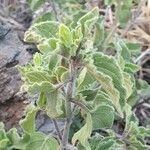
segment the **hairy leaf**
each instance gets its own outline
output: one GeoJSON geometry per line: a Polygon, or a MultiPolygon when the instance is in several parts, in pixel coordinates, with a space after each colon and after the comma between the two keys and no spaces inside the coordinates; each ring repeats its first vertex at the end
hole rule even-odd
{"type": "Polygon", "coordinates": [[[52,38],[56,37],[56,34],[58,30],[58,23],[53,21],[47,21],[43,22],[37,23],[32,26],[27,30],[29,31],[26,31],[24,38],[24,39],[26,42],[37,43],[41,43],[41,42],[50,38],[52,38]]]}
{"type": "Polygon", "coordinates": [[[89,141],[87,141],[91,134],[92,130],[92,119],[90,114],[88,113],[86,117],[86,122],[84,126],[77,132],[75,133],[72,139],[72,143],[74,144],[77,142],[75,141],[79,141],[87,150],[90,150],[90,146],[88,142],[89,141]]]}
{"type": "Polygon", "coordinates": [[[26,108],[30,110],[27,110],[27,115],[26,115],[25,119],[21,120],[20,123],[21,126],[25,133],[31,134],[35,132],[35,117],[38,110],[35,106],[35,108],[33,107],[28,106],[28,108],[26,108]]]}
{"type": "Polygon", "coordinates": [[[71,47],[73,43],[73,36],[70,30],[66,25],[62,24],[59,26],[59,36],[62,43],[67,47],[71,48],[71,47]]]}
{"type": "Polygon", "coordinates": [[[33,134],[32,134],[30,138],[30,140],[27,146],[26,145],[26,150],[36,150],[34,149],[39,150],[58,150],[59,146],[57,140],[54,138],[43,134],[43,133],[38,132],[33,134]]]}
{"type": "Polygon", "coordinates": [[[40,6],[46,2],[46,0],[41,0],[43,1],[39,0],[27,0],[27,1],[30,6],[30,7],[33,11],[37,10],[40,6]]]}
{"type": "Polygon", "coordinates": [[[46,103],[46,107],[47,115],[52,118],[54,118],[58,117],[63,113],[61,109],[62,103],[62,99],[63,99],[61,94],[60,91],[56,90],[55,90],[51,92],[46,92],[45,94],[47,99],[46,103]]]}
{"type": "Polygon", "coordinates": [[[9,139],[7,137],[6,133],[4,129],[0,129],[0,149],[6,148],[9,144],[9,139]]]}
{"type": "Polygon", "coordinates": [[[45,71],[29,71],[31,72],[27,72],[25,75],[26,79],[30,82],[28,83],[36,83],[34,82],[39,83],[40,83],[44,81],[51,82],[51,76],[45,71]]]}
{"type": "Polygon", "coordinates": [[[49,53],[53,53],[55,49],[56,50],[58,46],[58,45],[57,41],[58,43],[57,39],[53,38],[48,38],[50,39],[45,40],[39,44],[37,46],[41,53],[45,54],[46,52],[46,54],[49,53]]]}
{"type": "Polygon", "coordinates": [[[80,18],[78,22],[76,23],[82,25],[82,32],[84,36],[85,34],[86,36],[87,32],[88,34],[91,28],[95,23],[98,19],[99,14],[99,9],[97,7],[95,8],[80,18]]]}
{"type": "Polygon", "coordinates": [[[26,134],[24,134],[21,138],[17,132],[18,131],[14,128],[13,128],[11,129],[7,132],[7,136],[9,139],[10,143],[9,144],[12,150],[13,149],[19,149],[23,150],[27,147],[26,146],[28,143],[30,139],[30,136],[26,134]]]}
{"type": "Polygon", "coordinates": [[[33,57],[33,61],[35,66],[40,66],[42,63],[42,55],[39,53],[35,53],[35,55],[33,57]]]}
{"type": "Polygon", "coordinates": [[[97,108],[93,113],[92,111],[91,117],[92,115],[93,129],[94,130],[96,130],[102,128],[111,128],[113,124],[114,120],[114,111],[113,107],[112,107],[108,105],[99,105],[99,107],[97,107],[97,108]]]}

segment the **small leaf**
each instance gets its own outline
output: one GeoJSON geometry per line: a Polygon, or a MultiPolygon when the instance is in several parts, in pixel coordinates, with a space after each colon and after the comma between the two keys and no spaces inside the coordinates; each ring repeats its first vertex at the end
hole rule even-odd
{"type": "Polygon", "coordinates": [[[32,94],[36,94],[42,92],[51,92],[55,89],[54,85],[49,82],[43,81],[44,82],[37,83],[33,83],[33,84],[28,86],[28,92],[30,92],[32,94]]]}
{"type": "Polygon", "coordinates": [[[39,53],[35,53],[33,57],[33,61],[35,66],[40,66],[42,63],[42,55],[39,53]]]}
{"type": "Polygon", "coordinates": [[[139,135],[140,135],[144,137],[150,137],[150,129],[148,128],[143,127],[139,127],[138,129],[139,131],[139,135]]]}
{"type": "Polygon", "coordinates": [[[9,139],[7,137],[6,133],[4,129],[0,129],[0,149],[2,149],[6,148],[9,144],[9,139]]]}
{"type": "Polygon", "coordinates": [[[97,6],[96,8],[93,9],[89,12],[80,18],[78,22],[76,23],[82,26],[82,32],[84,36],[88,34],[91,30],[91,28],[95,23],[98,19],[99,14],[99,10],[97,6]]]}
{"type": "Polygon", "coordinates": [[[71,48],[71,47],[73,43],[73,36],[70,30],[66,25],[62,24],[59,26],[59,36],[61,41],[66,47],[71,48]]]}
{"type": "Polygon", "coordinates": [[[81,71],[77,80],[78,84],[78,87],[82,84],[85,78],[87,72],[87,68],[85,66],[81,71]]]}
{"type": "Polygon", "coordinates": [[[24,149],[23,150],[27,147],[26,146],[28,143],[30,139],[30,136],[26,134],[23,135],[23,137],[20,137],[19,134],[18,134],[16,129],[14,128],[10,129],[7,133],[7,137],[8,137],[10,141],[9,146],[10,144],[11,149],[22,149],[20,150],[24,149]]]}
{"type": "Polygon", "coordinates": [[[98,107],[103,104],[104,104],[108,105],[113,106],[113,105],[110,98],[108,94],[102,91],[98,91],[98,92],[95,99],[94,100],[94,105],[97,110],[97,106],[98,107]]]}
{"type": "Polygon", "coordinates": [[[95,30],[94,40],[94,44],[96,44],[96,46],[101,46],[99,45],[103,42],[105,33],[104,32],[104,21],[103,23],[102,19],[100,19],[96,22],[95,27],[96,27],[95,30]]]}
{"type": "Polygon", "coordinates": [[[90,114],[88,113],[86,117],[86,122],[84,126],[77,132],[75,133],[72,139],[72,143],[75,144],[77,140],[78,141],[82,144],[80,145],[82,145],[88,150],[90,150],[90,146],[88,142],[89,141],[87,141],[91,134],[92,130],[92,119],[90,114]]]}
{"type": "Polygon", "coordinates": [[[43,22],[37,23],[32,26],[25,32],[24,41],[32,43],[40,43],[50,38],[55,38],[56,36],[56,34],[58,30],[58,24],[59,26],[58,22],[50,21],[47,21],[43,22]]]}
{"type": "Polygon", "coordinates": [[[127,63],[126,62],[124,71],[130,73],[135,73],[139,71],[140,70],[140,66],[137,65],[132,63],[127,63]]]}
{"type": "Polygon", "coordinates": [[[37,132],[35,133],[34,133],[31,135],[30,140],[27,146],[26,145],[26,150],[58,150],[59,148],[59,146],[57,140],[55,138],[42,134],[44,133],[37,132]]]}
{"type": "Polygon", "coordinates": [[[33,24],[47,21],[55,20],[55,18],[52,12],[48,12],[44,13],[44,14],[37,17],[33,20],[33,24]]]}
{"type": "Polygon", "coordinates": [[[123,117],[123,115],[120,104],[119,103],[120,95],[119,97],[119,92],[114,86],[112,79],[107,75],[97,70],[96,67],[95,67],[92,65],[86,65],[88,72],[98,81],[99,81],[102,87],[110,97],[113,104],[121,117],[123,117]]]}
{"type": "Polygon", "coordinates": [[[54,54],[50,56],[49,65],[48,63],[49,67],[50,72],[51,71],[55,69],[56,67],[60,65],[62,59],[61,56],[57,55],[58,54],[54,54]]]}
{"type": "Polygon", "coordinates": [[[37,10],[41,5],[42,7],[42,3],[43,4],[47,1],[45,0],[40,1],[42,0],[27,0],[27,1],[30,6],[30,7],[33,11],[37,10]]]}
{"type": "Polygon", "coordinates": [[[31,134],[35,132],[35,117],[38,110],[38,109],[34,107],[29,105],[27,108],[28,110],[27,109],[27,114],[25,118],[25,119],[22,120],[21,119],[20,124],[25,133],[31,134]]]}
{"type": "Polygon", "coordinates": [[[113,107],[112,107],[108,105],[100,105],[93,113],[92,111],[91,117],[92,115],[93,129],[94,130],[96,130],[102,128],[111,128],[113,124],[114,120],[114,111],[113,107]]]}
{"type": "Polygon", "coordinates": [[[58,117],[63,113],[61,109],[62,105],[62,102],[63,98],[60,92],[61,91],[55,90],[51,92],[46,92],[45,94],[47,99],[46,102],[46,111],[48,116],[52,118],[56,118],[58,117]]]}
{"type": "Polygon", "coordinates": [[[44,92],[41,92],[38,99],[36,103],[38,107],[39,106],[41,109],[45,109],[46,107],[46,97],[44,92]]]}
{"type": "Polygon", "coordinates": [[[44,81],[51,82],[51,76],[45,71],[29,71],[31,72],[27,72],[25,75],[27,80],[32,83],[33,82],[34,83],[35,82],[39,83],[44,81]]]}
{"type": "Polygon", "coordinates": [[[49,53],[53,53],[55,49],[56,50],[58,46],[58,45],[57,41],[58,43],[57,39],[53,38],[51,38],[46,40],[45,40],[39,44],[38,43],[37,47],[40,51],[40,52],[44,54],[47,53],[45,54],[49,53]]]}
{"type": "Polygon", "coordinates": [[[112,139],[108,139],[110,140],[104,141],[102,140],[97,146],[95,150],[112,150],[113,149],[116,142],[112,139]]]}
{"type": "Polygon", "coordinates": [[[127,97],[128,99],[131,95],[133,91],[133,81],[131,80],[131,76],[127,73],[125,72],[123,73],[124,77],[124,83],[127,93],[126,91],[127,95],[127,97]]]}

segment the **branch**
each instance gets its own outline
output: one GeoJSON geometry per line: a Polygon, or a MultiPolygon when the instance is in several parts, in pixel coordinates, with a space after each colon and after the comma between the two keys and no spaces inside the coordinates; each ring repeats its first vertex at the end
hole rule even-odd
{"type": "Polygon", "coordinates": [[[55,119],[51,120],[53,121],[55,128],[57,132],[57,134],[59,138],[59,140],[62,140],[61,132],[60,131],[56,120],[55,119]]]}
{"type": "Polygon", "coordinates": [[[89,109],[82,103],[78,101],[72,100],[70,101],[75,104],[87,112],[89,112],[89,109]]]}
{"type": "Polygon", "coordinates": [[[75,86],[76,78],[77,68],[77,64],[76,60],[72,59],[70,61],[70,67],[69,65],[70,71],[70,82],[68,83],[66,88],[67,88],[65,105],[66,111],[66,120],[64,129],[63,133],[61,146],[61,150],[65,150],[67,149],[68,141],[70,127],[72,119],[71,101],[72,97],[73,99],[75,95],[75,86]]]}

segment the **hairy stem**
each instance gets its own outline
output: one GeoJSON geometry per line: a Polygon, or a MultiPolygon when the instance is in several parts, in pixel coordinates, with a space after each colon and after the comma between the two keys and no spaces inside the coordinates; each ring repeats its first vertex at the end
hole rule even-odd
{"type": "Polygon", "coordinates": [[[68,83],[66,89],[67,87],[66,92],[67,90],[66,95],[66,99],[65,103],[66,111],[66,120],[64,129],[63,133],[61,146],[61,150],[67,150],[68,140],[70,127],[72,119],[72,115],[71,102],[72,98],[74,98],[75,94],[75,86],[76,78],[77,68],[77,64],[75,59],[71,59],[70,62],[70,82],[68,83]]]}
{"type": "Polygon", "coordinates": [[[61,133],[58,126],[57,122],[54,118],[53,121],[57,134],[59,138],[60,141],[62,138],[61,133]]]}

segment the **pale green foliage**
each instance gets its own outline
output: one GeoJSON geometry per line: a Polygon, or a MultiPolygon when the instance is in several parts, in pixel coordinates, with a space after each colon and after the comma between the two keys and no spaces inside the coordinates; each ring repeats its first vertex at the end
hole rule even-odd
{"type": "MultiPolygon", "coordinates": [[[[59,149],[58,141],[54,138],[43,134],[36,131],[35,124],[35,117],[38,110],[45,112],[49,117],[54,119],[67,118],[71,115],[71,119],[78,115],[82,116],[82,123],[79,123],[81,128],[75,131],[72,130],[73,134],[69,140],[76,148],[84,150],[106,150],[127,147],[133,149],[139,147],[144,149],[148,147],[144,142],[144,137],[149,136],[149,130],[138,126],[138,122],[134,114],[130,105],[134,101],[137,91],[136,82],[133,75],[139,70],[139,67],[132,62],[132,50],[137,46],[133,44],[128,45],[122,40],[113,38],[111,42],[103,46],[103,41],[105,41],[106,35],[103,23],[103,19],[99,17],[99,8],[95,8],[86,14],[83,12],[78,19],[78,14],[76,14],[75,19],[72,23],[68,24],[51,21],[45,19],[38,21],[30,27],[26,33],[24,38],[26,42],[35,42],[41,53],[36,53],[33,58],[33,63],[29,64],[24,67],[19,67],[23,79],[25,83],[23,88],[32,94],[38,94],[38,98],[35,106],[28,109],[26,116],[21,122],[21,126],[24,132],[22,137],[18,136],[16,130],[9,131],[7,135],[2,126],[0,137],[0,146],[4,148],[13,146],[21,150],[39,149],[48,150],[50,149],[55,150],[59,149]],[[125,129],[123,134],[120,139],[113,130],[114,119],[125,119],[125,129]],[[111,56],[106,55],[108,54],[102,52],[101,48],[111,48],[117,51],[111,56]],[[106,135],[101,135],[98,132],[98,137],[93,136],[92,133],[102,129],[106,129],[106,135]],[[71,110],[70,114],[67,113],[71,110]]],[[[141,83],[141,87],[139,90],[146,87],[144,83],[141,83]]],[[[106,3],[114,3],[114,1],[106,3]]]]}
{"type": "Polygon", "coordinates": [[[43,4],[47,1],[45,0],[27,0],[27,1],[29,4],[31,9],[35,11],[36,10],[43,4]]]}
{"type": "Polygon", "coordinates": [[[41,150],[51,150],[49,149],[54,150],[58,150],[58,145],[59,147],[57,140],[52,137],[44,135],[44,134],[37,132],[33,134],[32,135],[30,138],[30,140],[26,147],[26,150],[34,150],[32,149],[41,150]]]}
{"type": "Polygon", "coordinates": [[[73,36],[69,28],[63,24],[62,23],[59,27],[59,37],[62,43],[63,44],[67,47],[71,48],[71,47],[73,43],[73,36]]]}
{"type": "Polygon", "coordinates": [[[25,133],[30,134],[34,133],[35,131],[35,122],[34,124],[35,120],[35,117],[38,110],[36,109],[38,108],[33,108],[35,107],[28,105],[30,106],[27,106],[32,108],[27,108],[27,115],[25,119],[21,120],[20,124],[25,133]]]}
{"type": "Polygon", "coordinates": [[[58,23],[53,21],[44,21],[46,22],[42,22],[35,24],[32,26],[31,27],[25,34],[25,38],[24,40],[28,42],[37,43],[41,43],[41,42],[50,38],[52,38],[56,37],[56,34],[58,30],[58,23]]]}
{"type": "Polygon", "coordinates": [[[127,1],[121,0],[104,0],[105,4],[110,6],[114,4],[115,5],[116,13],[117,18],[116,18],[118,22],[119,22],[122,27],[124,27],[130,18],[131,13],[132,3],[134,1],[130,0],[125,0],[127,1]]]}
{"type": "Polygon", "coordinates": [[[94,130],[102,128],[111,128],[113,124],[114,120],[114,111],[113,107],[112,107],[108,105],[99,105],[97,109],[94,111],[93,111],[91,115],[92,115],[93,128],[94,130]]]}
{"type": "Polygon", "coordinates": [[[90,136],[92,131],[92,119],[90,114],[88,112],[87,114],[86,119],[85,123],[86,122],[84,126],[77,132],[75,133],[72,139],[72,143],[75,144],[75,143],[78,139],[80,143],[85,147],[86,147],[87,150],[90,150],[90,147],[88,142],[87,139],[91,137],[90,136]]]}

